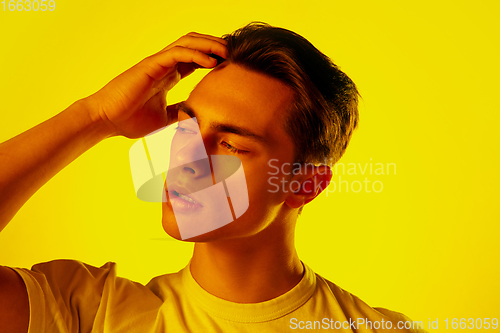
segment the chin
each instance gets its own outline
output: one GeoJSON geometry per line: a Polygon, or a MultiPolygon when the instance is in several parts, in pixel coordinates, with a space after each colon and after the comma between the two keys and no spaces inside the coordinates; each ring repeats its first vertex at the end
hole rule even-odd
{"type": "MultiPolygon", "coordinates": [[[[176,219],[176,218],[171,205],[170,202],[162,202],[162,226],[165,232],[172,237],[177,240],[188,242],[209,242],[219,240],[228,237],[232,227],[227,227],[237,222],[236,220],[232,222],[215,229],[206,232],[189,238],[182,238],[176,219]]],[[[214,214],[209,211],[207,214],[214,214]]],[[[199,217],[199,218],[203,218],[203,215],[199,217]]]]}
{"type": "Polygon", "coordinates": [[[168,235],[177,240],[187,242],[207,242],[219,239],[220,235],[220,231],[223,227],[189,238],[182,238],[174,215],[173,211],[169,208],[167,203],[164,203],[162,213],[162,226],[164,230],[168,235]]]}
{"type": "Polygon", "coordinates": [[[186,239],[182,239],[178,229],[176,225],[172,226],[170,225],[171,223],[166,222],[168,223],[163,222],[163,228],[166,233],[173,238],[177,240],[183,241],[187,241],[186,239]]]}
{"type": "Polygon", "coordinates": [[[163,214],[162,221],[162,225],[164,230],[168,235],[177,240],[185,242],[198,242],[200,243],[205,242],[209,242],[221,239],[222,237],[221,229],[222,229],[226,226],[213,230],[209,232],[192,237],[183,239],[181,236],[178,228],[174,218],[170,218],[163,214]]]}
{"type": "Polygon", "coordinates": [[[167,234],[175,239],[179,240],[183,240],[181,237],[173,212],[171,208],[167,202],[163,202],[162,205],[162,226],[164,230],[167,234]]]}

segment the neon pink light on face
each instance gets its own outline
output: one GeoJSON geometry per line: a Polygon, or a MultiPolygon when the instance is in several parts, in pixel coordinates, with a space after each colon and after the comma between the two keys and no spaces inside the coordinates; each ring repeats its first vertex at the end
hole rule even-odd
{"type": "Polygon", "coordinates": [[[130,148],[130,160],[135,189],[139,199],[152,202],[167,202],[173,213],[182,239],[191,238],[219,228],[234,221],[246,211],[249,205],[248,192],[242,163],[238,157],[230,155],[214,155],[208,156],[195,118],[190,118],[150,134],[144,138],[145,143],[138,141],[130,148]],[[143,158],[149,154],[151,160],[145,162],[143,158]],[[165,186],[163,186],[163,172],[166,172],[165,186]]]}

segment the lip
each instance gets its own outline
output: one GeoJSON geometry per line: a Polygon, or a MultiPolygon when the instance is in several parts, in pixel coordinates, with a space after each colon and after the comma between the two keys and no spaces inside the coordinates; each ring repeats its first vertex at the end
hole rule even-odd
{"type": "Polygon", "coordinates": [[[169,200],[175,212],[186,213],[190,213],[198,211],[202,209],[203,205],[191,194],[188,195],[183,193],[189,193],[191,192],[181,186],[173,185],[168,188],[168,192],[169,200]],[[195,202],[191,202],[191,200],[195,202]]]}

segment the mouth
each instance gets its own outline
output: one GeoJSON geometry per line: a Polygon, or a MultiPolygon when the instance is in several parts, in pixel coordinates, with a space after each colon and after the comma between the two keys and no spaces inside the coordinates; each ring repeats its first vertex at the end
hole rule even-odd
{"type": "Polygon", "coordinates": [[[169,197],[169,201],[172,207],[176,213],[192,213],[201,210],[204,206],[199,202],[192,196],[183,193],[191,193],[183,188],[175,187],[175,189],[169,189],[168,191],[169,197]]]}
{"type": "Polygon", "coordinates": [[[190,197],[181,193],[180,193],[175,190],[174,189],[171,193],[175,196],[176,196],[188,202],[193,204],[197,204],[197,202],[190,197]]]}

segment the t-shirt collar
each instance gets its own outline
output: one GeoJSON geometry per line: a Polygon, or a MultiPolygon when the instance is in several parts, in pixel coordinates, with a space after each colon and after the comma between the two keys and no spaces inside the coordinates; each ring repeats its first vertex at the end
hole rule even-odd
{"type": "Polygon", "coordinates": [[[286,293],[273,299],[264,302],[256,303],[236,303],[221,299],[209,293],[200,286],[194,279],[190,271],[190,263],[181,271],[183,286],[190,295],[191,299],[195,300],[197,305],[201,307],[211,315],[223,319],[236,322],[247,323],[265,322],[279,318],[292,312],[301,306],[311,297],[315,290],[316,286],[316,276],[312,270],[306,265],[302,263],[304,267],[304,275],[298,284],[286,293]]]}

